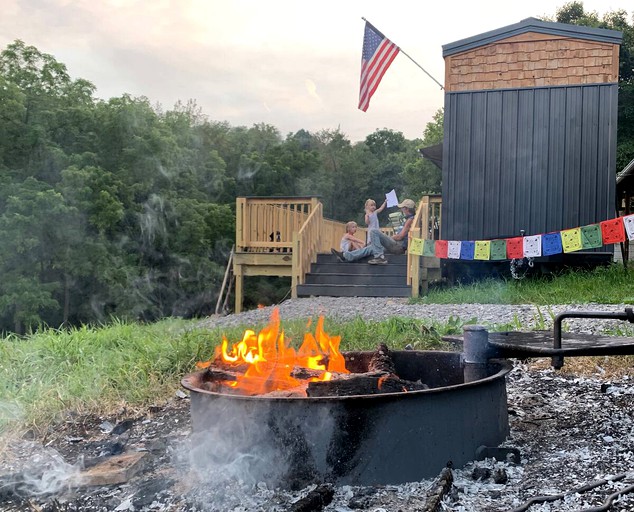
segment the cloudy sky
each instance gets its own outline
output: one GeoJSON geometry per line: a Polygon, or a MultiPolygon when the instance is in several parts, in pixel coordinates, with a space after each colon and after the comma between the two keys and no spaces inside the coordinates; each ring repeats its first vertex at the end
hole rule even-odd
{"type": "MultiPolygon", "coordinates": [[[[443,45],[521,21],[528,17],[553,16],[566,0],[442,0],[437,2],[402,0],[209,0],[1,0],[0,48],[18,38],[66,64],[72,78],[85,78],[97,86],[97,96],[105,99],[125,93],[145,97],[169,110],[178,101],[194,99],[211,120],[227,121],[233,126],[248,126],[262,122],[276,126],[283,135],[303,128],[312,132],[339,129],[354,141],[361,140],[378,128],[389,128],[401,132],[410,139],[422,136],[426,124],[443,104],[443,94],[439,86],[403,54],[398,55],[377,90],[366,113],[357,109],[364,16],[438,81],[444,81],[443,45]]],[[[584,0],[584,9],[602,14],[618,9],[627,10],[631,22],[634,9],[630,0],[584,0]]]]}

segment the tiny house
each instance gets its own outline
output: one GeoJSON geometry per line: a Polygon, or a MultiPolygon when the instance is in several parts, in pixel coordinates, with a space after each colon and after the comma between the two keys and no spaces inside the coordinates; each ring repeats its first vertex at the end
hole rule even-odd
{"type": "Polygon", "coordinates": [[[616,145],[619,49],[623,34],[616,31],[542,21],[530,17],[518,23],[442,46],[445,65],[445,105],[442,168],[443,223],[442,238],[450,240],[479,240],[545,233],[586,225],[615,217],[616,145]]]}

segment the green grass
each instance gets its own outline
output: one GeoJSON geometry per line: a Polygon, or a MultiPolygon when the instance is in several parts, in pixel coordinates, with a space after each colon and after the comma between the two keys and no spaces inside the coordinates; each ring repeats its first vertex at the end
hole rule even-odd
{"type": "Polygon", "coordinates": [[[460,285],[445,289],[431,289],[428,295],[412,300],[417,303],[457,304],[464,303],[505,304],[529,304],[544,305],[578,303],[594,303],[609,304],[634,303],[634,273],[626,271],[620,263],[587,271],[571,271],[555,276],[528,277],[521,280],[496,280],[490,279],[467,285],[460,285]]]}
{"type": "Polygon", "coordinates": [[[27,425],[35,425],[59,419],[65,411],[98,413],[113,409],[124,404],[131,407],[161,401],[178,387],[180,378],[202,355],[202,347],[209,343],[209,332],[184,329],[186,322],[171,320],[147,326],[119,323],[103,328],[82,328],[65,331],[49,330],[33,334],[27,338],[9,337],[0,341],[0,427],[20,421],[27,425]]]}
{"type": "MultiPolygon", "coordinates": [[[[185,374],[195,370],[195,362],[208,360],[224,334],[232,342],[240,341],[245,328],[261,329],[264,325],[246,325],[224,329],[202,329],[197,321],[167,320],[150,325],[142,325],[116,322],[112,325],[98,328],[85,327],[68,330],[45,330],[24,338],[10,336],[0,340],[0,431],[9,428],[38,428],[63,419],[68,414],[107,414],[125,407],[129,410],[163,402],[173,396],[185,374]]],[[[463,323],[460,319],[452,319],[447,324],[400,318],[377,322],[368,322],[358,318],[347,323],[325,320],[324,330],[331,336],[342,336],[341,350],[371,350],[384,340],[394,350],[409,345],[418,349],[444,349],[448,346],[440,340],[443,334],[459,332],[463,323]]],[[[307,320],[281,321],[289,345],[299,346],[307,329],[314,333],[315,323],[307,327],[307,320]]]]}

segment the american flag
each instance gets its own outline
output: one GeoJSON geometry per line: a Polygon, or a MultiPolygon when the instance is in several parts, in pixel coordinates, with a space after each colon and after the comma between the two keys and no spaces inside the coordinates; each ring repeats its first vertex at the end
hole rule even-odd
{"type": "Polygon", "coordinates": [[[361,69],[359,103],[358,108],[365,112],[369,106],[370,99],[376,90],[383,76],[396,56],[399,52],[399,47],[394,44],[375,28],[370,23],[366,22],[363,45],[361,69]]]}

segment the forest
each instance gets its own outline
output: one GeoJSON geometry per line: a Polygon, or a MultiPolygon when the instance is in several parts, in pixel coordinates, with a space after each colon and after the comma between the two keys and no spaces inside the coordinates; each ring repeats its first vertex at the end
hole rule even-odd
{"type": "MultiPolygon", "coordinates": [[[[0,53],[0,219],[0,331],[22,333],[41,327],[103,323],[114,317],[148,322],[168,316],[193,317],[212,313],[235,235],[235,199],[239,196],[321,196],[326,218],[361,221],[366,197],[382,198],[387,183],[414,196],[440,190],[440,171],[420,156],[416,148],[442,139],[442,112],[438,113],[421,140],[407,141],[400,132],[380,129],[354,145],[342,132],[326,130],[314,134],[303,130],[283,135],[272,125],[236,126],[208,119],[193,101],[165,110],[144,97],[134,98],[126,95],[105,101],[94,99],[95,87],[85,79],[71,79],[64,64],[21,41],[14,41],[0,53]]],[[[271,300],[278,287],[257,279],[247,292],[255,301],[271,300]]]]}
{"type": "MultiPolygon", "coordinates": [[[[402,133],[387,128],[374,131],[362,141],[353,143],[339,129],[282,134],[273,126],[262,123],[247,127],[209,119],[193,101],[178,103],[169,110],[145,97],[122,96],[103,100],[95,98],[95,86],[87,79],[72,79],[63,63],[18,39],[0,52],[0,239],[0,331],[21,334],[45,327],[107,323],[113,318],[148,322],[171,316],[190,318],[212,314],[235,233],[235,198],[241,196],[320,196],[326,218],[362,222],[365,198],[382,199],[387,184],[405,198],[441,191],[441,171],[419,155],[419,149],[443,141],[443,111],[439,109],[418,140],[406,140],[402,133]]],[[[557,21],[623,30],[620,79],[617,172],[634,156],[634,28],[621,10],[599,17],[583,11],[582,3],[574,2],[557,11],[557,21]]],[[[289,285],[254,278],[247,284],[245,305],[281,299],[289,285]]]]}

